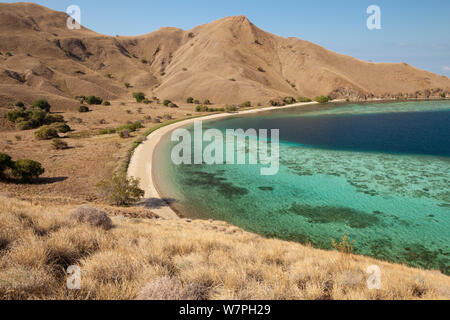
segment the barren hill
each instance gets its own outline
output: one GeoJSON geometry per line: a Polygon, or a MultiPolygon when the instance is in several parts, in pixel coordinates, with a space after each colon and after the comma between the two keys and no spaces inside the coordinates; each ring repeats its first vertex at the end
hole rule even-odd
{"type": "Polygon", "coordinates": [[[111,100],[130,95],[131,91],[141,90],[147,94],[177,101],[193,96],[201,100],[207,98],[216,103],[238,103],[249,100],[266,104],[272,98],[287,96],[303,96],[312,97],[323,95],[364,99],[368,97],[393,97],[401,94],[413,97],[424,97],[450,91],[450,79],[403,64],[379,63],[366,62],[332,52],[309,42],[294,38],[283,38],[266,32],[256,27],[244,16],[229,17],[186,31],[174,28],[163,28],[151,33],[135,37],[113,37],[99,34],[85,28],[70,31],[66,26],[67,14],[29,3],[2,4],[0,10],[0,106],[6,107],[20,99],[29,104],[38,97],[46,97],[55,107],[64,108],[76,107],[78,103],[73,98],[77,95],[96,95],[111,100]],[[124,82],[128,83],[133,87],[126,90],[124,82]]]}

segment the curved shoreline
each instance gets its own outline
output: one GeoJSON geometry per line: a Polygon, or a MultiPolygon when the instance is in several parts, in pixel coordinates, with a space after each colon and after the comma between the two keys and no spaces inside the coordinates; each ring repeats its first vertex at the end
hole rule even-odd
{"type": "MultiPolygon", "coordinates": [[[[167,134],[176,129],[190,124],[197,120],[205,121],[242,115],[296,107],[314,105],[320,105],[316,102],[309,102],[293,104],[283,107],[269,107],[257,109],[253,109],[234,113],[229,113],[209,115],[202,117],[186,119],[163,127],[151,133],[144,142],[139,145],[135,150],[131,158],[127,172],[128,176],[140,179],[140,186],[145,192],[145,199],[152,204],[153,208],[151,210],[160,217],[166,219],[179,219],[179,216],[161,196],[156,185],[153,172],[153,160],[156,155],[155,150],[162,138],[167,134]]],[[[342,102],[340,99],[329,103],[337,103],[342,102]]]]}

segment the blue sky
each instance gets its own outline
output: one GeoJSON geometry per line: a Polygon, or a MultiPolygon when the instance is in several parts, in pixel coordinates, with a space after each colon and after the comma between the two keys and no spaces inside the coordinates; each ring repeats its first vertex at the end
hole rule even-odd
{"type": "Polygon", "coordinates": [[[401,0],[314,0],[229,0],[225,1],[209,0],[131,0],[127,1],[87,0],[43,0],[35,2],[56,10],[65,11],[69,5],[78,5],[81,9],[81,21],[83,25],[97,32],[112,35],[138,35],[150,32],[164,26],[178,27],[187,30],[201,24],[207,23],[226,16],[243,14],[247,16],[253,23],[262,29],[278,35],[296,37],[316,43],[334,51],[374,62],[405,62],[417,67],[450,77],[450,0],[411,1],[401,0]],[[366,26],[368,15],[365,10],[371,5],[378,5],[381,9],[382,30],[369,31],[366,26]]]}

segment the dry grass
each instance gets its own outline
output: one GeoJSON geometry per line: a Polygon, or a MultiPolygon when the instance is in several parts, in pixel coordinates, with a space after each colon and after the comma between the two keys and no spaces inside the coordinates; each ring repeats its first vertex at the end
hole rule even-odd
{"type": "Polygon", "coordinates": [[[70,219],[71,207],[43,207],[9,198],[0,198],[0,299],[224,299],[450,299],[450,278],[438,272],[414,269],[349,254],[323,251],[293,243],[265,239],[221,222],[143,219],[120,217],[113,217],[114,228],[107,230],[87,224],[80,224],[70,219]],[[70,265],[79,265],[82,274],[81,291],[66,290],[66,268],[70,265]],[[366,285],[367,277],[366,270],[369,265],[378,265],[382,272],[382,290],[369,290],[366,285]]]}

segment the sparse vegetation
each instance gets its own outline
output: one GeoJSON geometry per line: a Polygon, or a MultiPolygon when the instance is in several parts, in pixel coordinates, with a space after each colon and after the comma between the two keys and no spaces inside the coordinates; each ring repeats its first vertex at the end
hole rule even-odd
{"type": "Polygon", "coordinates": [[[100,227],[106,230],[110,230],[113,226],[112,220],[108,216],[105,212],[95,208],[85,205],[75,208],[70,214],[70,219],[78,223],[84,223],[89,225],[93,227],[100,227]]]}
{"type": "Polygon", "coordinates": [[[122,174],[117,174],[109,178],[103,180],[98,183],[97,186],[102,196],[106,199],[113,205],[123,206],[124,205],[130,205],[137,202],[144,196],[145,192],[139,188],[139,180],[132,178],[128,178],[125,173],[120,173],[122,174]]]}
{"type": "Polygon", "coordinates": [[[163,105],[167,107],[167,105],[168,107],[171,102],[172,104],[172,101],[170,100],[164,100],[163,103],[163,105]]]}
{"type": "Polygon", "coordinates": [[[209,99],[205,99],[203,103],[205,105],[211,105],[211,101],[209,99]]]}
{"type": "Polygon", "coordinates": [[[139,129],[143,128],[143,125],[139,122],[135,122],[133,123],[127,124],[122,126],[116,129],[118,130],[116,131],[127,130],[130,132],[134,132],[138,130],[139,129]]]}
{"type": "Polygon", "coordinates": [[[131,84],[127,82],[125,83],[124,84],[127,89],[130,88],[131,88],[131,84]]]}
{"type": "Polygon", "coordinates": [[[108,101],[103,101],[103,105],[105,106],[109,106],[112,104],[108,101]]]}
{"type": "Polygon", "coordinates": [[[134,99],[135,97],[136,102],[140,103],[144,101],[146,98],[145,94],[142,92],[134,92],[133,95],[134,99]]]}
{"type": "Polygon", "coordinates": [[[55,128],[45,125],[47,126],[43,126],[37,130],[34,134],[36,139],[39,140],[50,140],[54,138],[59,138],[59,136],[57,131],[55,128]]]}
{"type": "Polygon", "coordinates": [[[258,67],[257,69],[258,71],[263,73],[266,72],[262,67],[258,67]]]}
{"type": "MultiPolygon", "coordinates": [[[[104,215],[72,214],[73,206],[36,205],[36,202],[0,198],[0,239],[7,250],[2,250],[2,262],[0,268],[0,299],[25,299],[72,300],[95,299],[99,300],[166,299],[269,300],[368,299],[375,300],[398,299],[449,299],[450,278],[439,273],[415,269],[358,256],[347,259],[340,252],[318,250],[295,243],[260,237],[223,222],[196,220],[189,223],[182,219],[169,221],[146,219],[137,220],[130,217],[112,218],[113,229],[103,223],[104,215]],[[61,271],[71,264],[79,265],[82,271],[82,290],[71,291],[66,289],[66,275],[61,271]],[[369,290],[366,283],[368,278],[366,271],[369,265],[378,265],[383,271],[383,287],[379,290],[369,290]]],[[[108,208],[103,212],[111,214],[115,211],[108,208]]]]}
{"type": "Polygon", "coordinates": [[[148,63],[147,59],[143,58],[141,59],[141,63],[146,64],[148,63]]]}
{"type": "Polygon", "coordinates": [[[211,108],[207,106],[203,105],[199,105],[196,107],[196,111],[199,112],[224,112],[225,110],[225,108],[211,108]]]}
{"type": "Polygon", "coordinates": [[[192,97],[190,97],[186,99],[186,102],[190,104],[193,104],[194,102],[194,98],[192,97]]]}

